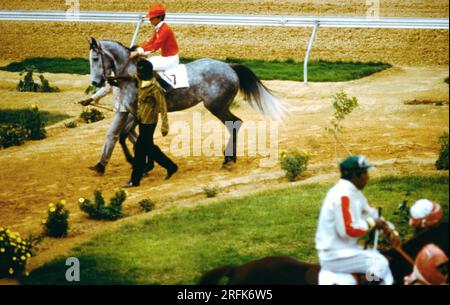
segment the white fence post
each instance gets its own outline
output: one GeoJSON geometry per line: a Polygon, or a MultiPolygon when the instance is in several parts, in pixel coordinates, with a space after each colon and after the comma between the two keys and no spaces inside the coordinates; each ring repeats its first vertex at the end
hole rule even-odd
{"type": "Polygon", "coordinates": [[[316,20],[314,23],[313,32],[312,30],[312,35],[311,35],[308,47],[304,61],[304,84],[307,85],[308,85],[308,63],[310,55],[314,40],[315,40],[316,33],[319,26],[319,21],[316,20]]]}

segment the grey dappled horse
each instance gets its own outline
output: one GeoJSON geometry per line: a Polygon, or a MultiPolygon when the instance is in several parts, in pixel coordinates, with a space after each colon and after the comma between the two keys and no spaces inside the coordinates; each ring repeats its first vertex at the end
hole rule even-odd
{"type": "MultiPolygon", "coordinates": [[[[167,92],[166,97],[168,112],[179,111],[192,107],[201,102],[216,117],[225,124],[231,136],[226,146],[224,165],[232,161],[236,163],[236,139],[242,120],[233,114],[229,108],[240,89],[243,93],[245,98],[255,110],[266,116],[279,120],[283,114],[283,107],[251,70],[243,65],[237,64],[227,64],[220,61],[209,59],[199,59],[186,65],[190,87],[177,89],[167,92]]],[[[116,77],[125,76],[136,73],[136,60],[129,60],[131,50],[118,42],[106,40],[97,41],[91,37],[90,44],[90,61],[91,81],[94,86],[100,87],[104,85],[107,77],[113,71],[116,77]]],[[[121,92],[122,102],[131,113],[136,113],[136,102],[138,89],[134,81],[124,79],[117,82],[121,92]]],[[[119,139],[128,161],[130,154],[125,144],[126,134],[119,139]]]]}

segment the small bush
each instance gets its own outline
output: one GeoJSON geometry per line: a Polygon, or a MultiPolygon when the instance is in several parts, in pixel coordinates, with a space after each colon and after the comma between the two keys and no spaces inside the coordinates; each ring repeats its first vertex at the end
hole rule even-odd
{"type": "Polygon", "coordinates": [[[27,109],[22,112],[19,118],[19,121],[22,126],[30,131],[30,140],[37,140],[44,139],[46,136],[45,123],[39,110],[36,105],[32,105],[30,109],[27,109]]]}
{"type": "Polygon", "coordinates": [[[43,219],[43,224],[44,230],[46,235],[52,237],[63,237],[67,236],[69,224],[68,222],[69,212],[65,206],[65,200],[61,200],[60,202],[55,205],[52,203],[49,204],[48,215],[47,219],[43,219]]]}
{"type": "Polygon", "coordinates": [[[202,188],[204,192],[208,198],[216,197],[219,192],[219,186],[215,185],[213,186],[206,186],[202,188]]]}
{"type": "Polygon", "coordinates": [[[32,249],[33,247],[33,241],[31,237],[25,240],[21,238],[19,233],[13,232],[6,228],[0,228],[0,278],[14,278],[23,275],[26,265],[28,261],[34,254],[32,249]]]}
{"type": "Polygon", "coordinates": [[[67,123],[65,123],[65,127],[68,128],[76,128],[77,126],[77,122],[75,121],[71,121],[67,123]]]}
{"type": "Polygon", "coordinates": [[[7,125],[3,126],[0,126],[0,148],[7,148],[9,147],[23,144],[25,140],[29,138],[30,134],[30,131],[26,129],[19,125],[7,125]]]}
{"type": "Polygon", "coordinates": [[[121,189],[119,189],[113,198],[111,198],[109,206],[105,206],[105,202],[103,196],[99,190],[94,191],[94,202],[92,203],[89,199],[81,198],[79,200],[79,205],[81,210],[89,215],[90,218],[95,219],[116,220],[123,217],[124,215],[122,211],[122,204],[126,199],[127,195],[126,192],[121,189]]]}
{"type": "Polygon", "coordinates": [[[281,159],[280,164],[282,169],[286,172],[286,176],[289,181],[295,181],[297,177],[301,175],[308,167],[309,155],[305,153],[302,153],[295,151],[291,153],[281,152],[281,159]]]}
{"type": "Polygon", "coordinates": [[[17,85],[16,90],[20,92],[58,92],[60,91],[58,87],[56,87],[50,86],[49,82],[43,75],[39,75],[40,80],[42,84],[35,83],[33,77],[34,68],[25,68],[27,69],[23,71],[19,74],[22,75],[25,73],[24,79],[19,81],[19,84],[17,85]]]}
{"type": "Polygon", "coordinates": [[[448,132],[444,132],[439,138],[440,150],[439,157],[435,164],[436,169],[441,170],[448,170],[449,168],[449,134],[448,132]]]}
{"type": "Polygon", "coordinates": [[[93,123],[104,119],[104,116],[102,112],[96,109],[90,109],[84,110],[83,108],[83,111],[80,116],[80,117],[84,122],[89,123],[93,123]]]}
{"type": "Polygon", "coordinates": [[[155,204],[152,200],[148,199],[144,199],[139,202],[139,204],[141,208],[144,212],[149,212],[155,209],[155,204]]]}

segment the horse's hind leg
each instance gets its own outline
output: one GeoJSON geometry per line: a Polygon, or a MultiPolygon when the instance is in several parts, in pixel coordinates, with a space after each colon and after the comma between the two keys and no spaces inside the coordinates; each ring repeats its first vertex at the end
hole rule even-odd
{"type": "Polygon", "coordinates": [[[224,161],[222,166],[224,166],[230,162],[236,162],[237,158],[237,139],[238,133],[243,121],[232,113],[231,113],[229,109],[225,109],[221,111],[212,111],[210,112],[223,122],[231,136],[230,137],[225,149],[224,154],[224,161]]]}

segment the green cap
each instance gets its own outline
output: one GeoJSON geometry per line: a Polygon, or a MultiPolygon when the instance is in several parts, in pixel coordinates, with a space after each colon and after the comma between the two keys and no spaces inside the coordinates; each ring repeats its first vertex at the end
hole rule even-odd
{"type": "Polygon", "coordinates": [[[350,171],[357,171],[366,170],[374,166],[373,164],[369,163],[365,157],[361,155],[356,155],[358,156],[351,156],[343,160],[340,164],[340,166],[341,170],[350,171]]]}

